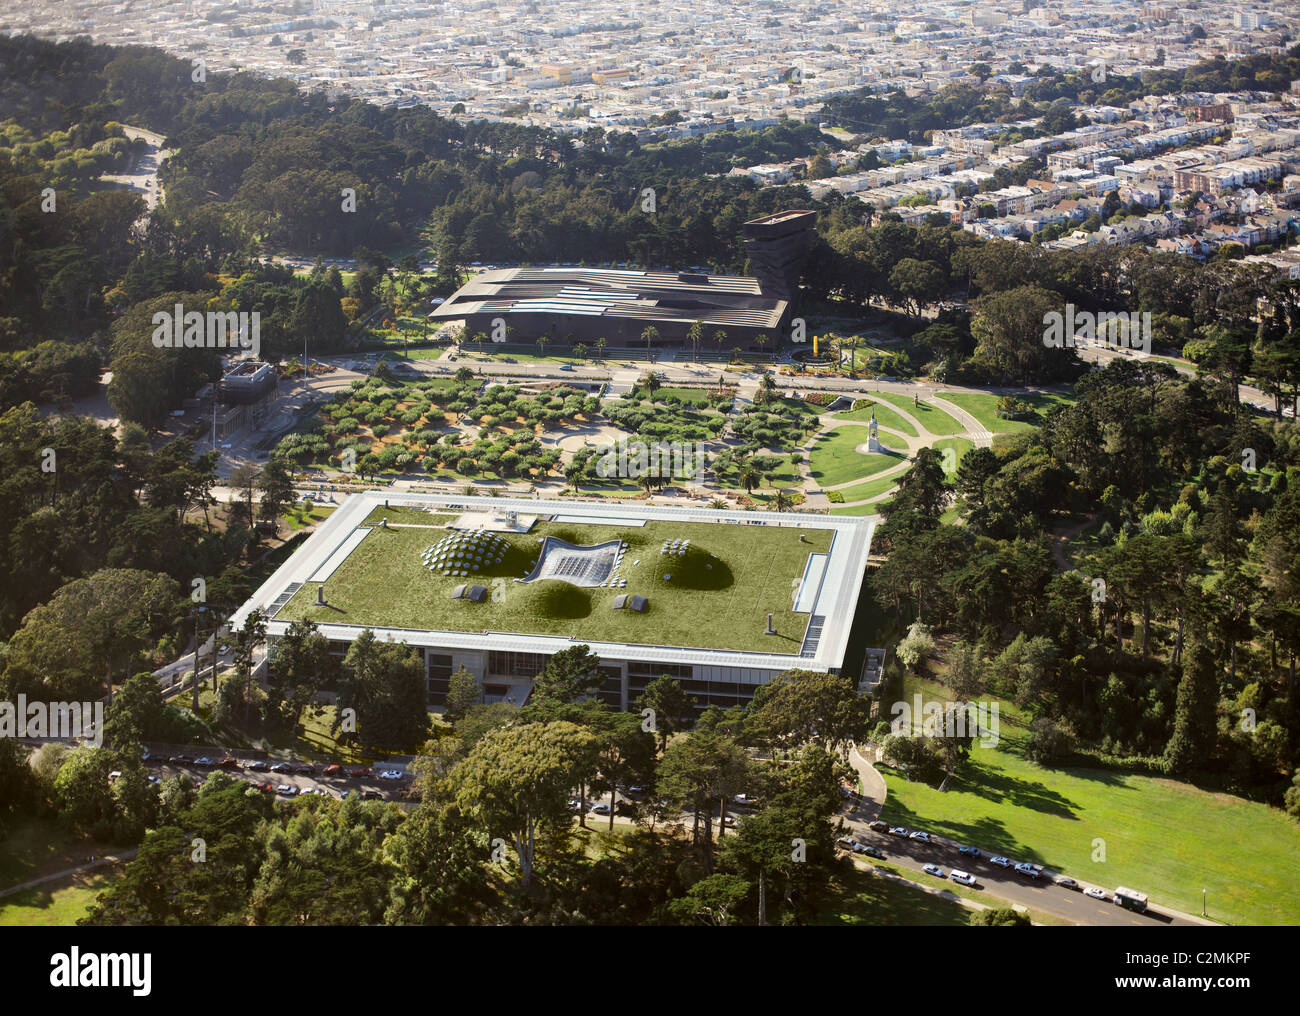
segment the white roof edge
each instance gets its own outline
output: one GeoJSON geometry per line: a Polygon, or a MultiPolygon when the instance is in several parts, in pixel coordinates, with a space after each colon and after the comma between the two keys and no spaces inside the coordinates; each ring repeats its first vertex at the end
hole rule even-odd
{"type": "MultiPolygon", "coordinates": [[[[450,492],[431,494],[378,490],[354,492],[236,611],[227,622],[232,629],[241,627],[253,608],[267,609],[291,584],[305,582],[358,524],[386,501],[393,506],[427,506],[446,511],[481,509],[515,510],[532,515],[564,514],[578,511],[589,517],[607,516],[613,521],[631,515],[670,521],[742,525],[755,524],[829,530],[834,533],[827,570],[814,612],[825,616],[825,625],[815,656],[757,653],[750,651],[601,642],[567,637],[501,632],[468,632],[317,623],[326,636],[348,641],[368,627],[378,636],[416,646],[540,652],[553,652],[577,644],[588,644],[597,655],[626,660],[651,656],[657,662],[759,669],[825,669],[842,664],[855,610],[837,607],[842,603],[856,607],[865,575],[865,566],[876,522],[874,517],[837,516],[802,513],[764,513],[668,505],[630,506],[597,502],[455,495],[450,492]],[[829,572],[846,568],[851,560],[859,563],[840,580],[834,602],[824,602],[832,585],[829,572]],[[835,552],[841,538],[849,541],[842,554],[835,552]]],[[[269,621],[268,634],[283,635],[290,622],[269,621]]]]}

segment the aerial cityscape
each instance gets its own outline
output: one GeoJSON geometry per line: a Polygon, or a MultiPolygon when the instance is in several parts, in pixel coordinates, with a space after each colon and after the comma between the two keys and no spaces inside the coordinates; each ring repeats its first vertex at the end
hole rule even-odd
{"type": "MultiPolygon", "coordinates": [[[[1251,990],[1279,972],[1239,937],[1208,952],[1151,942],[1168,926],[1254,930],[1300,924],[1300,431],[1300,3],[976,2],[521,2],[52,0],[0,8],[0,646],[0,926],[49,929],[35,956],[41,985],[171,997],[185,953],[148,929],[253,926],[1108,926],[1089,947],[1087,990],[1251,990]]],[[[1052,960],[1051,932],[1040,931],[1030,955],[1052,960]]]]}

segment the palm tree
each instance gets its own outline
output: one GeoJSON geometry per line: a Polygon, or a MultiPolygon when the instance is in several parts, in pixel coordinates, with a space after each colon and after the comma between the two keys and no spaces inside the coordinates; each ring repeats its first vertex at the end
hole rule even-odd
{"type": "Polygon", "coordinates": [[[759,348],[761,352],[769,341],[769,337],[764,333],[760,333],[755,338],[755,343],[759,348]]]}
{"type": "Polygon", "coordinates": [[[580,359],[585,359],[588,352],[588,348],[586,344],[580,342],[574,345],[573,350],[574,354],[580,359]]]}
{"type": "Polygon", "coordinates": [[[647,494],[650,494],[656,482],[656,478],[648,471],[638,476],[636,481],[638,486],[645,490],[647,494]]]}
{"type": "Polygon", "coordinates": [[[662,387],[662,383],[655,371],[648,371],[638,380],[638,387],[643,388],[648,396],[652,397],[655,391],[662,387]]]}
{"type": "Polygon", "coordinates": [[[739,475],[739,481],[742,487],[748,492],[752,492],[754,488],[758,486],[760,482],[760,473],[758,469],[751,461],[747,461],[740,466],[739,475]]]}
{"type": "Polygon", "coordinates": [[[714,498],[709,503],[709,508],[717,510],[722,510],[728,508],[728,503],[725,499],[719,498],[714,498]]]}
{"type": "Polygon", "coordinates": [[[786,511],[792,504],[792,500],[788,494],[783,490],[777,490],[772,503],[773,509],[778,512],[786,511]]]}
{"type": "Polygon", "coordinates": [[[640,337],[646,342],[647,348],[647,355],[649,358],[651,347],[653,342],[658,339],[660,335],[659,331],[655,326],[651,325],[646,327],[642,332],[640,337]]]}
{"type": "Polygon", "coordinates": [[[713,333],[713,340],[718,347],[720,352],[727,339],[727,333],[725,329],[719,328],[713,333]]]}
{"type": "Polygon", "coordinates": [[[476,496],[477,492],[476,488],[472,485],[466,485],[463,489],[463,495],[469,497],[476,496]]]}
{"type": "Polygon", "coordinates": [[[598,360],[603,360],[603,353],[607,343],[606,337],[601,336],[596,339],[595,344],[598,360]]]}
{"type": "Polygon", "coordinates": [[[550,340],[548,336],[543,335],[538,337],[536,340],[536,344],[539,349],[539,355],[544,355],[546,345],[548,344],[550,340]]]}
{"type": "Polygon", "coordinates": [[[693,345],[695,363],[698,362],[698,357],[699,343],[704,334],[704,326],[703,322],[697,319],[688,329],[687,334],[687,338],[693,345]]]}

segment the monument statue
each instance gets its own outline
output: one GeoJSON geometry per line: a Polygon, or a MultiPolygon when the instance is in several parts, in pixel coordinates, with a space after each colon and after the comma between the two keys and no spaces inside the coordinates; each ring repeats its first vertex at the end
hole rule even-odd
{"type": "Polygon", "coordinates": [[[881,448],[878,437],[878,423],[873,409],[868,425],[868,429],[869,439],[868,443],[869,451],[873,453],[880,452],[881,448]]]}

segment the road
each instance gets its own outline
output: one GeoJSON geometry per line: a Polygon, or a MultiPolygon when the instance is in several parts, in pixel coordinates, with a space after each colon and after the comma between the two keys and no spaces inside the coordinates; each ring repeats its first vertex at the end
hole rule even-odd
{"type": "MultiPolygon", "coordinates": [[[[997,905],[997,901],[1018,904],[1080,925],[1131,926],[1135,927],[1194,926],[1213,923],[1160,911],[1152,906],[1145,915],[1131,912],[1111,902],[1092,899],[1081,892],[1052,884],[1050,873],[1037,880],[991,864],[986,853],[973,857],[959,854],[956,844],[934,837],[930,844],[904,837],[873,830],[864,822],[851,819],[847,822],[859,842],[876,846],[885,854],[888,863],[907,870],[921,884],[945,888],[948,881],[922,871],[925,864],[937,864],[947,873],[954,869],[966,871],[977,878],[979,887],[989,895],[988,905],[997,905]]],[[[856,855],[860,863],[869,863],[860,855],[856,855]]]]}
{"type": "MultiPolygon", "coordinates": [[[[252,784],[290,785],[297,789],[294,795],[275,794],[283,799],[290,799],[308,788],[318,788],[325,791],[327,796],[338,799],[354,791],[364,794],[370,792],[377,794],[384,800],[398,800],[410,783],[409,776],[397,781],[383,780],[374,775],[366,777],[340,776],[325,777],[322,773],[323,765],[315,765],[315,772],[311,774],[249,770],[246,763],[254,760],[240,759],[246,766],[241,769],[225,769],[214,766],[203,767],[194,765],[151,760],[147,763],[160,780],[184,772],[200,786],[212,772],[221,771],[235,779],[252,784]]],[[[264,760],[269,765],[279,764],[279,760],[264,760]]],[[[224,756],[219,753],[210,757],[218,761],[224,756]]],[[[346,773],[352,773],[356,767],[346,767],[346,773]]],[[[401,767],[393,766],[396,770],[401,771],[401,767]]]]}
{"type": "Polygon", "coordinates": [[[156,178],[162,162],[172,153],[162,148],[163,136],[144,129],[123,125],[123,132],[130,140],[141,139],[149,146],[126,173],[105,175],[102,180],[125,187],[141,195],[146,203],[146,218],[153,212],[162,196],[162,191],[156,178]]]}

